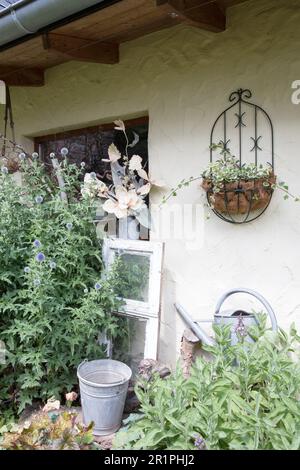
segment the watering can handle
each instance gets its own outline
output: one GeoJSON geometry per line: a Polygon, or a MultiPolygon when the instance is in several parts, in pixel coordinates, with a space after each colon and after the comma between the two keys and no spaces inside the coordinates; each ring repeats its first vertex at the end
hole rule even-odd
{"type": "Polygon", "coordinates": [[[232,295],[238,293],[245,293],[255,297],[258,300],[262,303],[265,308],[266,309],[271,321],[273,331],[277,331],[278,328],[277,321],[275,314],[271,306],[267,300],[261,295],[255,291],[245,288],[236,288],[228,291],[220,298],[216,307],[215,313],[218,314],[222,305],[227,298],[232,295]]]}

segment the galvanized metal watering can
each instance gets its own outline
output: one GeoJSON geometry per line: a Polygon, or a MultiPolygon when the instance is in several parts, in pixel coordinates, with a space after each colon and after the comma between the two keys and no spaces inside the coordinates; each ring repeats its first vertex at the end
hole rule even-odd
{"type": "MultiPolygon", "coordinates": [[[[254,314],[246,312],[243,310],[221,310],[221,308],[226,299],[230,296],[237,293],[245,293],[254,297],[262,304],[270,317],[272,328],[275,332],[278,329],[276,316],[269,302],[260,294],[252,290],[245,288],[235,288],[226,292],[219,300],[216,306],[214,317],[214,323],[219,324],[231,325],[231,337],[232,345],[235,345],[241,337],[247,338],[248,341],[252,341],[251,340],[247,333],[248,328],[257,324],[257,320],[254,314]]],[[[180,304],[176,303],[175,306],[178,312],[197,337],[204,343],[211,346],[215,344],[215,340],[208,335],[190,316],[180,304]]]]}

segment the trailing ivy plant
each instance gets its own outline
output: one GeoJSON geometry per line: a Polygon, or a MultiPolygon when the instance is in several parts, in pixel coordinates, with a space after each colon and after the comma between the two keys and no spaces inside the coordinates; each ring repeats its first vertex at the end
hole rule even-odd
{"type": "Polygon", "coordinates": [[[283,181],[277,182],[275,178],[272,178],[273,174],[273,168],[269,165],[265,166],[261,165],[257,166],[252,163],[240,165],[239,159],[232,155],[229,149],[224,149],[224,144],[220,143],[211,145],[212,150],[216,150],[220,152],[220,158],[209,164],[207,168],[199,175],[190,177],[186,179],[182,179],[176,187],[172,188],[169,194],[164,197],[162,203],[166,202],[172,197],[177,195],[178,190],[188,186],[195,181],[202,180],[206,180],[210,182],[212,192],[216,194],[224,189],[224,183],[232,183],[242,181],[264,180],[263,185],[265,187],[273,190],[277,188],[283,192],[284,199],[288,199],[290,198],[298,202],[300,198],[289,191],[289,186],[283,181]]]}
{"type": "MultiPolygon", "coordinates": [[[[256,166],[256,165],[252,163],[246,164],[246,163],[241,166],[239,160],[228,151],[221,147],[221,153],[222,157],[214,162],[210,163],[205,171],[201,175],[203,179],[211,180],[212,186],[212,191],[215,193],[221,192],[224,187],[224,183],[232,183],[241,180],[250,181],[258,179],[262,179],[266,180],[272,176],[273,170],[271,166],[264,167],[263,165],[256,166]]],[[[220,146],[214,145],[213,150],[220,149],[220,146]]]]}
{"type": "Polygon", "coordinates": [[[97,341],[98,333],[104,330],[110,338],[122,335],[122,321],[110,313],[120,309],[120,301],[114,292],[117,281],[116,269],[112,270],[109,277],[104,278],[100,244],[93,223],[93,207],[89,198],[79,199],[80,183],[79,179],[83,170],[67,162],[67,149],[62,149],[59,170],[64,180],[68,203],[62,199],[56,178],[48,175],[37,154],[30,156],[19,153],[22,184],[18,185],[13,175],[9,174],[6,167],[1,168],[0,178],[0,339],[6,345],[6,358],[0,366],[0,410],[9,407],[15,411],[20,412],[35,400],[45,400],[50,396],[58,397],[77,383],[76,368],[83,359],[101,358],[104,354],[103,348],[97,341]]]}
{"type": "Polygon", "coordinates": [[[216,346],[204,348],[213,356],[210,361],[200,356],[193,367],[189,378],[185,379],[180,367],[169,377],[165,379],[157,377],[149,383],[140,383],[135,389],[141,404],[141,414],[131,415],[125,424],[128,425],[115,436],[114,448],[131,449],[165,449],[174,450],[233,449],[238,450],[253,449],[300,449],[300,377],[299,350],[300,338],[293,326],[289,337],[282,329],[277,333],[266,331],[263,324],[253,329],[251,334],[256,341],[251,344],[242,342],[235,346],[231,346],[230,326],[214,326],[216,337],[216,346]]]}

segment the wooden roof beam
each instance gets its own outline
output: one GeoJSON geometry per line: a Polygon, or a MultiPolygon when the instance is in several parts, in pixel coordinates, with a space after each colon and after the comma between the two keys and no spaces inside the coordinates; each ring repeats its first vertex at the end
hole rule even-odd
{"type": "Polygon", "coordinates": [[[55,51],[65,56],[66,60],[74,60],[108,64],[113,64],[119,62],[119,45],[100,41],[92,41],[85,39],[53,33],[48,33],[43,36],[43,48],[50,51],[55,51]]]}
{"type": "Polygon", "coordinates": [[[25,86],[36,87],[43,86],[45,82],[44,75],[44,70],[36,67],[32,68],[22,68],[18,67],[4,66],[0,65],[0,80],[2,80],[9,86],[25,86]]]}
{"type": "Polygon", "coordinates": [[[220,32],[226,30],[226,14],[223,7],[219,4],[217,0],[156,0],[157,6],[165,10],[170,15],[177,15],[185,23],[204,29],[215,32],[220,32]]]}

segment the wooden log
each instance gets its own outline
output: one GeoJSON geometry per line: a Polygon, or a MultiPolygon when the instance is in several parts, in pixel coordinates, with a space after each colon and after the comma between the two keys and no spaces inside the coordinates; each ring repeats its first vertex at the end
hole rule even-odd
{"type": "Polygon", "coordinates": [[[99,63],[108,64],[114,64],[119,62],[119,45],[114,43],[110,43],[99,41],[93,41],[86,39],[53,33],[48,33],[43,36],[43,46],[45,50],[54,51],[65,55],[70,60],[74,60],[99,63]]]}
{"type": "Polygon", "coordinates": [[[200,350],[201,346],[201,342],[197,336],[189,329],[185,329],[181,341],[181,362],[183,370],[184,377],[189,377],[191,367],[195,359],[196,352],[200,350]]]}
{"type": "Polygon", "coordinates": [[[43,86],[45,81],[44,76],[44,70],[40,68],[36,67],[20,67],[22,66],[14,67],[10,66],[0,65],[0,80],[4,82],[9,86],[29,86],[36,87],[43,86]]]}
{"type": "Polygon", "coordinates": [[[65,191],[65,183],[63,178],[61,174],[59,163],[57,159],[55,158],[52,159],[52,163],[58,182],[59,186],[61,190],[61,197],[62,201],[68,204],[68,200],[67,195],[65,191]]]}
{"type": "Polygon", "coordinates": [[[168,14],[187,24],[214,32],[220,32],[226,30],[226,14],[225,9],[221,7],[217,0],[156,0],[156,6],[168,14]]]}

